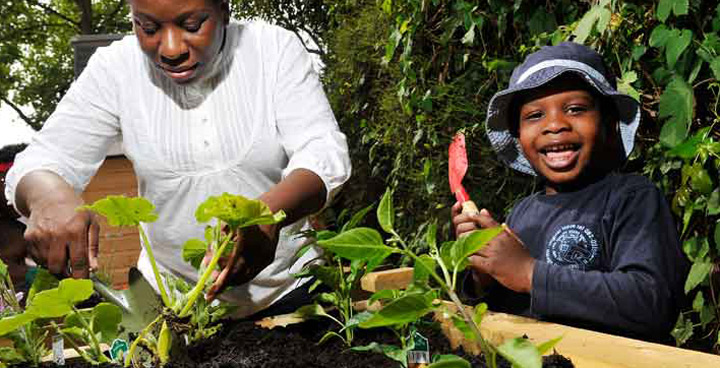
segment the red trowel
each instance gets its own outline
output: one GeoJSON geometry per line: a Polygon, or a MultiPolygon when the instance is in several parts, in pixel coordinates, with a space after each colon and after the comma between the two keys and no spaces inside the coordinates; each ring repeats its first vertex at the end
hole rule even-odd
{"type": "Polygon", "coordinates": [[[462,205],[462,213],[469,215],[479,213],[478,209],[474,202],[470,200],[469,196],[462,184],[462,180],[467,172],[468,167],[468,163],[466,151],[465,137],[463,133],[457,133],[449,147],[449,159],[448,163],[450,188],[456,198],[462,205]]]}

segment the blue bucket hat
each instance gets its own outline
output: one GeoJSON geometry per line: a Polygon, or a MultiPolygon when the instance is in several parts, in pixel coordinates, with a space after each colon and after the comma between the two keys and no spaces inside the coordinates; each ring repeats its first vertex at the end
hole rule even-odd
{"type": "Polygon", "coordinates": [[[530,175],[538,175],[523,154],[518,140],[511,132],[511,104],[514,96],[519,92],[530,90],[545,85],[562,74],[573,73],[584,79],[587,83],[601,94],[611,99],[615,104],[618,114],[618,129],[626,158],[634,147],[634,137],[640,121],[640,107],[638,102],[631,97],[617,91],[615,80],[608,72],[599,54],[591,48],[572,42],[564,42],[554,46],[546,46],[528,56],[522,64],[513,70],[508,88],[495,94],[489,104],[486,123],[486,132],[493,148],[504,162],[514,169],[530,175]]]}

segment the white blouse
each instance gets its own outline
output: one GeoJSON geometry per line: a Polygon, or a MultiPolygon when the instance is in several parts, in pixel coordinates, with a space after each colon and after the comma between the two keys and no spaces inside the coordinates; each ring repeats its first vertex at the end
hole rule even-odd
{"type": "MultiPolygon", "coordinates": [[[[309,55],[293,33],[264,23],[245,23],[228,25],[225,46],[207,76],[188,85],[177,85],[155,68],[139,47],[136,37],[129,36],[97,51],[28,148],[19,155],[7,177],[6,196],[13,201],[17,182],[30,171],[44,169],[57,173],[81,193],[101,164],[111,143],[121,138],[124,151],[133,164],[138,180],[139,194],[156,205],[160,219],[145,226],[160,268],[195,282],[198,273],[181,258],[181,248],[187,239],[202,238],[205,224],[198,224],[194,217],[195,208],[208,197],[226,192],[257,198],[295,169],[307,169],[317,174],[325,184],[329,197],[348,179],[351,169],[345,136],[340,132],[309,55]]],[[[300,283],[293,276],[305,263],[319,255],[315,250],[294,261],[294,254],[304,241],[295,235],[308,226],[304,219],[281,230],[275,261],[252,281],[225,292],[221,297],[239,306],[238,316],[249,315],[273,303],[300,283]]],[[[138,263],[149,282],[155,283],[144,251],[138,263]]]]}

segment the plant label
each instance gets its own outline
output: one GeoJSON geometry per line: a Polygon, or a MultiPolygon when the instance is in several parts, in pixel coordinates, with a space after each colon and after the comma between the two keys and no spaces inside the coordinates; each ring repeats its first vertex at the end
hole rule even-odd
{"type": "Polygon", "coordinates": [[[113,361],[119,362],[123,362],[127,353],[129,349],[129,345],[125,340],[121,339],[115,339],[112,343],[110,350],[110,356],[113,361]]]}
{"type": "Polygon", "coordinates": [[[430,364],[429,344],[428,339],[421,335],[419,332],[415,331],[412,336],[414,343],[414,349],[408,352],[408,363],[409,367],[418,367],[419,365],[430,364]]]}
{"type": "Polygon", "coordinates": [[[54,335],[52,339],[52,346],[53,360],[56,365],[60,366],[64,366],[65,364],[64,345],[64,341],[62,335],[54,335]]]}

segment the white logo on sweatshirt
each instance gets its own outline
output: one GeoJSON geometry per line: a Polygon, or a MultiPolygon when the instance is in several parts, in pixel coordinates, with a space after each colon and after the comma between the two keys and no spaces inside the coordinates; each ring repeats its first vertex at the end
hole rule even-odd
{"type": "Polygon", "coordinates": [[[577,269],[584,270],[591,266],[598,256],[599,250],[598,243],[594,234],[588,227],[579,224],[563,225],[552,237],[546,248],[546,259],[548,263],[571,267],[577,269]]]}

